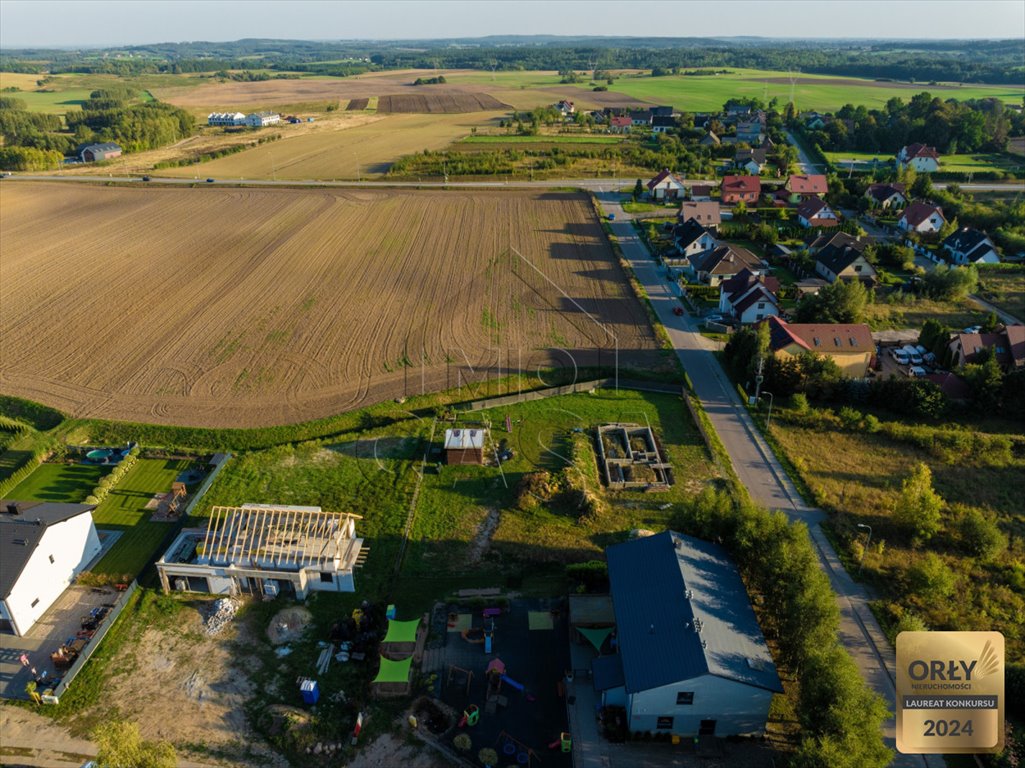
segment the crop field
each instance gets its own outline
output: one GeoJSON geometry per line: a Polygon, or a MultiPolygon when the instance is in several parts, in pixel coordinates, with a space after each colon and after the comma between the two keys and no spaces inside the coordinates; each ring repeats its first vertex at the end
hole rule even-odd
{"type": "Polygon", "coordinates": [[[523,370],[614,363],[652,368],[662,360],[644,311],[632,295],[586,198],[578,194],[461,192],[83,188],[21,182],[0,188],[0,330],[4,355],[0,391],[55,406],[72,415],[155,423],[223,427],[264,426],[317,418],[396,397],[447,388],[523,370]]]}
{"type": "Polygon", "coordinates": [[[474,128],[496,127],[504,112],[480,112],[448,115],[415,114],[377,115],[341,112],[344,118],[313,124],[313,130],[295,134],[289,128],[281,130],[282,140],[197,165],[161,170],[160,175],[183,177],[305,180],[309,179],[366,178],[386,173],[393,162],[402,156],[427,149],[440,150],[469,135],[474,128]]]}
{"type": "Polygon", "coordinates": [[[497,110],[508,107],[487,94],[426,94],[409,94],[387,95],[379,97],[378,111],[382,113],[456,113],[497,110]]]}
{"type": "MultiPolygon", "coordinates": [[[[783,105],[790,100],[791,79],[788,73],[730,68],[729,74],[714,75],[649,77],[644,75],[627,76],[615,81],[609,89],[652,103],[670,104],[685,111],[700,111],[720,109],[726,100],[736,97],[754,97],[768,101],[776,97],[783,105]]],[[[994,97],[1009,103],[1020,103],[1025,91],[1025,85],[1012,86],[1002,85],[913,84],[799,74],[794,78],[794,100],[799,110],[834,111],[848,103],[874,108],[883,107],[888,99],[897,97],[907,101],[916,93],[927,91],[942,98],[973,99],[994,97]]]]}

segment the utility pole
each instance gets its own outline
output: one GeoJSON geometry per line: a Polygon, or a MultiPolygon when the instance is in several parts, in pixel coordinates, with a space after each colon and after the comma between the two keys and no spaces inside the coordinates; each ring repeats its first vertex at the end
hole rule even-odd
{"type": "Polygon", "coordinates": [[[763,373],[764,363],[764,356],[759,356],[755,380],[756,382],[756,389],[754,397],[755,402],[757,402],[759,398],[761,385],[764,379],[763,373]]]}

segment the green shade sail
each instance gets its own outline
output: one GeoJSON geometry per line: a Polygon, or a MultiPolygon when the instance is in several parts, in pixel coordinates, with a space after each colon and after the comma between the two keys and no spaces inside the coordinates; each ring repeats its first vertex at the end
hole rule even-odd
{"type": "Polygon", "coordinates": [[[379,673],[372,683],[408,683],[412,661],[412,656],[399,661],[394,661],[381,656],[379,673]]]}
{"type": "Polygon", "coordinates": [[[576,627],[576,629],[586,638],[590,641],[593,646],[600,652],[605,639],[612,633],[613,627],[597,628],[576,627]]]}
{"type": "Polygon", "coordinates": [[[415,642],[417,629],[420,623],[420,619],[405,621],[398,621],[390,618],[386,636],[383,641],[385,643],[402,643],[415,642]]]}

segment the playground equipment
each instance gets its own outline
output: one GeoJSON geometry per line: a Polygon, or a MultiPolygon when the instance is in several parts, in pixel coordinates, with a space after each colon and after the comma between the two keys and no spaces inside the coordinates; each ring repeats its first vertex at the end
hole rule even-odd
{"type": "Polygon", "coordinates": [[[572,744],[571,734],[566,732],[561,732],[559,738],[556,739],[548,745],[549,750],[561,749],[561,752],[566,753],[571,752],[572,744]]]}
{"type": "Polygon", "coordinates": [[[479,722],[480,714],[479,706],[471,704],[463,711],[463,715],[458,724],[459,729],[465,726],[473,727],[479,722]]]}
{"type": "Polygon", "coordinates": [[[473,672],[471,671],[455,665],[449,665],[448,673],[446,681],[446,686],[451,684],[453,677],[456,673],[462,674],[465,678],[466,695],[469,696],[471,683],[473,678],[473,672]]]}
{"type": "Polygon", "coordinates": [[[533,760],[537,760],[540,764],[540,759],[534,750],[530,747],[512,736],[503,730],[499,733],[496,743],[503,755],[510,758],[514,758],[519,765],[529,766],[533,760]]]}
{"type": "Polygon", "coordinates": [[[488,619],[483,630],[484,644],[484,650],[485,654],[489,654],[493,652],[493,639],[495,630],[494,619],[488,619]]]}
{"type": "Polygon", "coordinates": [[[525,686],[517,681],[511,678],[504,674],[503,673],[500,677],[501,682],[507,684],[515,689],[521,693],[525,693],[525,686]]]}

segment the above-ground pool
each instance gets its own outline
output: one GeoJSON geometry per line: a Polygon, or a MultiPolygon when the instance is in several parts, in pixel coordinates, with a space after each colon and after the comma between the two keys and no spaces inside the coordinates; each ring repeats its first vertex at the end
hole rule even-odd
{"type": "Polygon", "coordinates": [[[115,451],[108,449],[98,449],[89,451],[86,455],[86,458],[92,461],[99,462],[103,462],[105,461],[115,454],[115,451]]]}

